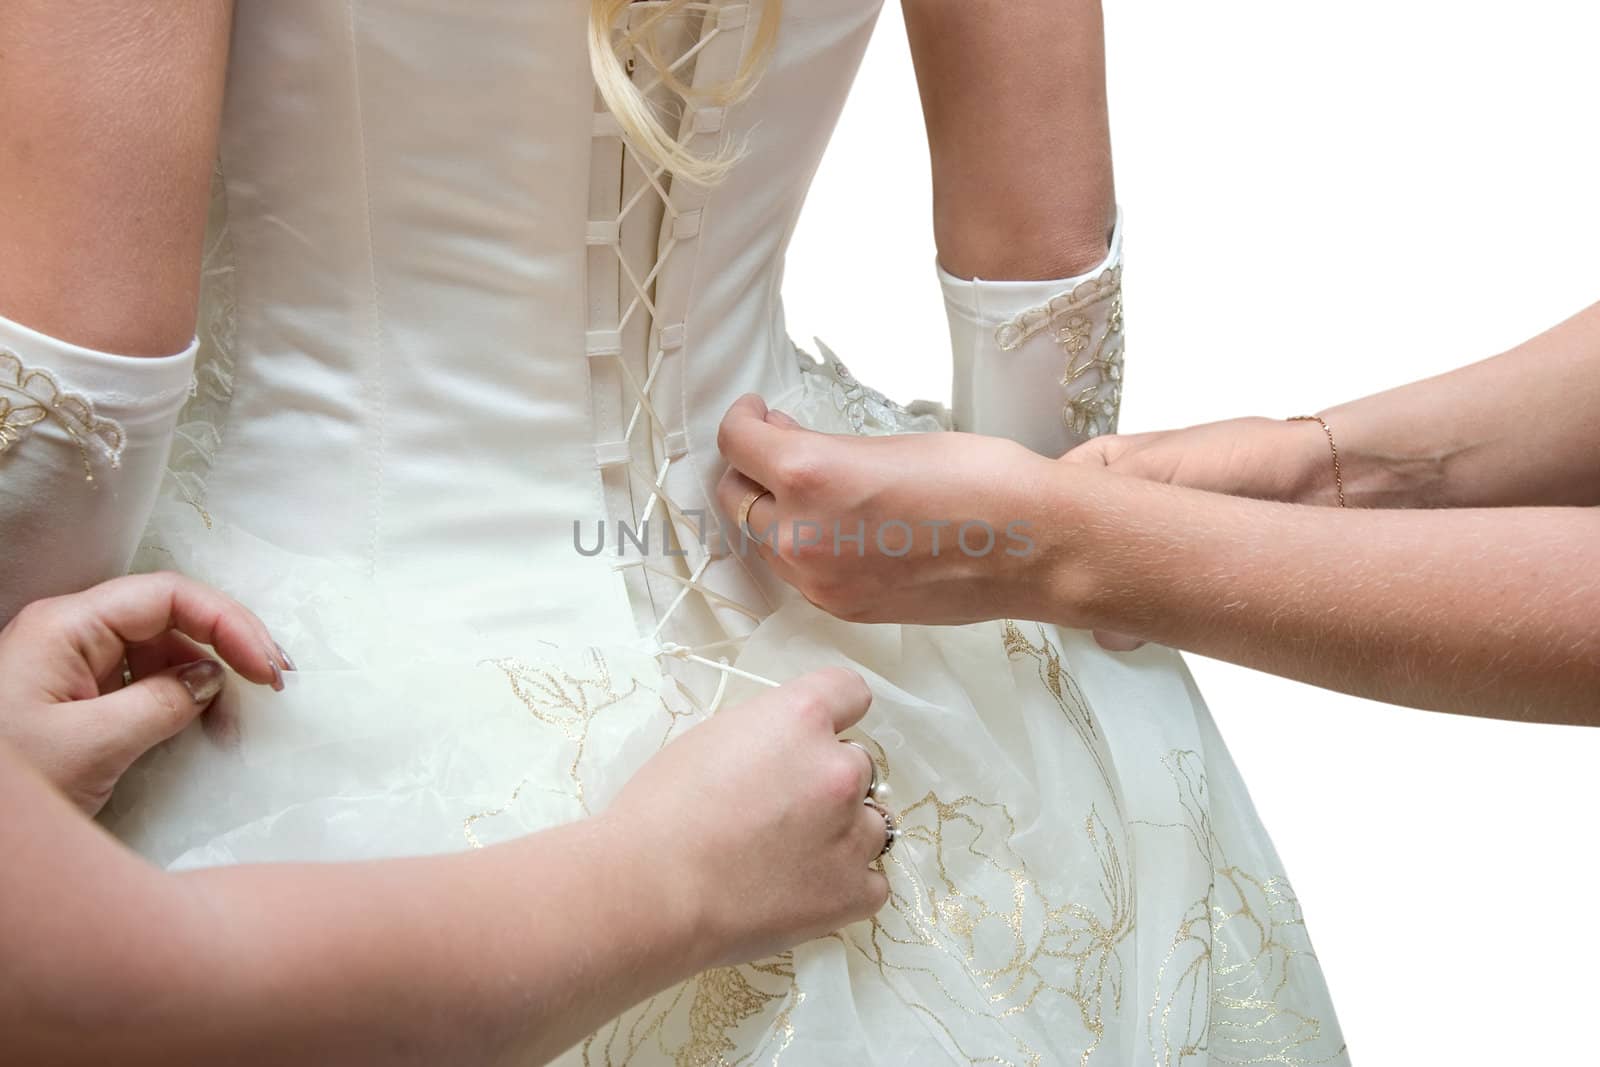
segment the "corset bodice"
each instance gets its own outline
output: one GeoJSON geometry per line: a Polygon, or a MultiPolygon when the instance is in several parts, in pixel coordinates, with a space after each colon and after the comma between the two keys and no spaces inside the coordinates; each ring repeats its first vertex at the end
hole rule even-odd
{"type": "MultiPolygon", "coordinates": [[[[574,550],[573,524],[668,518],[669,506],[707,510],[720,468],[714,433],[723,410],[745,391],[778,398],[799,388],[778,294],[786,242],[877,13],[871,0],[790,0],[777,44],[750,95],[728,102],[658,86],[663,66],[692,88],[731,82],[750,57],[760,4],[699,3],[652,30],[659,50],[636,49],[631,75],[694,152],[738,151],[738,165],[715,187],[677,180],[626,146],[597,93],[586,49],[588,5],[577,0],[325,4],[322,0],[277,0],[238,6],[206,277],[199,398],[173,463],[198,513],[285,551],[339,560],[413,605],[426,632],[531,634],[636,628],[660,613],[649,578],[574,550]]],[[[655,17],[659,4],[633,4],[633,26],[655,17]]]]}

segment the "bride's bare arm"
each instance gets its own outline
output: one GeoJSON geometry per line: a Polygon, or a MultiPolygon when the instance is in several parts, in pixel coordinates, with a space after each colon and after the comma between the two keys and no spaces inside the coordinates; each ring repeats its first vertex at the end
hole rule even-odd
{"type": "Polygon", "coordinates": [[[902,0],[920,90],[931,152],[936,242],[944,269],[962,278],[1049,279],[1069,277],[1091,269],[1105,258],[1115,207],[1106,96],[1103,33],[1099,0],[902,0]]]}
{"type": "Polygon", "coordinates": [[[0,313],[38,331],[84,347],[133,356],[162,356],[184,349],[194,331],[202,238],[216,143],[232,8],[231,0],[183,0],[138,4],[112,0],[5,0],[0,15],[0,197],[6,225],[0,227],[0,313]]]}
{"type": "Polygon", "coordinates": [[[1058,456],[1115,422],[1122,350],[1121,257],[1109,140],[1102,19],[1099,0],[904,0],[903,5],[929,139],[939,276],[951,333],[952,422],[963,431],[1010,438],[1043,455],[1058,456]],[[1036,322],[1045,308],[1061,322],[1036,322]]]}
{"type": "Polygon", "coordinates": [[[230,0],[175,0],[168,2],[5,0],[0,10],[0,440],[0,624],[30,601],[82,589],[127,570],[155,501],[177,422],[191,385],[203,234],[215,154],[232,7],[230,0]]]}

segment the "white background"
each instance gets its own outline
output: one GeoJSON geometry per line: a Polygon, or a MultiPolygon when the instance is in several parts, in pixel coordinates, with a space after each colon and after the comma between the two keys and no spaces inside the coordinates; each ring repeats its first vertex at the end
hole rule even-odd
{"type": "MultiPolygon", "coordinates": [[[[1563,0],[1486,3],[1356,0],[1330,6],[1242,0],[1222,5],[1111,0],[1106,15],[1118,195],[1126,214],[1127,387],[1121,428],[1136,432],[1244,414],[1286,415],[1320,408],[1502,351],[1600,297],[1600,6],[1563,0]]],[[[1356,1062],[1365,1065],[1600,1064],[1592,1022],[1600,988],[1600,866],[1595,857],[1600,731],[1476,721],[1387,707],[1190,657],[1299,893],[1356,1062]]],[[[795,338],[824,337],[862,378],[898,398],[948,398],[949,350],[933,265],[925,140],[900,15],[891,0],[793,246],[786,293],[795,338]]]]}

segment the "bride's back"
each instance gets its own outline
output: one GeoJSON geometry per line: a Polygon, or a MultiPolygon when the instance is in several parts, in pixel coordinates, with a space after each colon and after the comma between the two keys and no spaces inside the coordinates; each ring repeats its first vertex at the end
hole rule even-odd
{"type": "MultiPolygon", "coordinates": [[[[778,299],[784,248],[878,9],[874,0],[791,0],[754,90],[731,104],[657,87],[663,66],[688,85],[715,86],[735,80],[759,47],[760,3],[690,4],[650,30],[660,50],[634,49],[628,66],[688,149],[705,156],[733,148],[741,157],[725,180],[710,186],[674,179],[624,146],[590,73],[588,3],[497,0],[336,5],[313,0],[238,5],[206,269],[200,384],[173,462],[188,518],[168,507],[153,535],[167,550],[225,528],[230,544],[312,558],[429,606],[421,625],[442,635],[491,631],[550,633],[631,627],[639,609],[607,553],[592,559],[574,551],[572,522],[641,516],[640,482],[660,480],[679,507],[711,509],[717,419],[736,395],[753,390],[777,400],[800,386],[778,299]]],[[[658,17],[663,4],[635,3],[628,14],[636,28],[658,17]]]]}

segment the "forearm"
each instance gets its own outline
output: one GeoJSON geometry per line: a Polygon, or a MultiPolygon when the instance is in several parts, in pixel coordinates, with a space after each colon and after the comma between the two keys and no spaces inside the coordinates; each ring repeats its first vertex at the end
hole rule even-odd
{"type": "Polygon", "coordinates": [[[630,869],[628,846],[602,822],[584,822],[469,855],[342,865],[225,868],[174,876],[153,870],[122,850],[47,789],[8,751],[0,751],[0,790],[9,811],[25,800],[28,824],[0,827],[7,863],[0,880],[5,916],[0,922],[0,957],[9,979],[0,983],[0,1012],[10,1050],[25,1062],[279,1064],[313,1062],[367,1064],[543,1062],[640,998],[689,975],[700,963],[671,895],[649,891],[655,872],[630,869]]]}
{"type": "Polygon", "coordinates": [[[636,1002],[694,973],[696,961],[677,903],[655,888],[657,872],[632,868],[628,841],[602,821],[590,820],[465,856],[391,861],[377,864],[218,869],[185,877],[189,900],[208,905],[210,929],[227,931],[215,961],[221,975],[252,976],[228,998],[238,1024],[223,1030],[224,1048],[237,1048],[246,1032],[263,1062],[287,1062],[298,1049],[311,1049],[341,1063],[543,1063],[636,1002]]]}
{"type": "Polygon", "coordinates": [[[6,224],[0,228],[0,314],[74,344],[134,356],[162,356],[184,348],[194,331],[208,190],[214,164],[233,0],[169,0],[160,4],[129,4],[114,0],[6,0],[0,12],[0,195],[6,224]]]}
{"type": "Polygon", "coordinates": [[[1116,213],[1106,97],[1103,28],[1099,0],[904,0],[905,20],[920,89],[930,148],[935,234],[952,343],[952,415],[956,429],[1014,440],[1043,455],[1060,456],[1090,435],[1114,425],[1121,354],[1120,262],[1114,235],[1116,213]]]}
{"type": "Polygon", "coordinates": [[[0,6],[0,319],[0,601],[0,624],[31,600],[80,590],[126,570],[164,474],[175,426],[191,385],[202,238],[214,161],[232,7],[231,0],[131,4],[110,0],[5,0],[0,6]]]}
{"type": "Polygon", "coordinates": [[[1238,499],[1115,476],[1076,480],[1066,471],[1056,484],[1050,528],[1062,531],[1051,548],[1055,618],[1073,625],[1120,632],[1357,695],[1429,709],[1556,722],[1600,723],[1600,512],[1583,509],[1519,509],[1412,512],[1322,509],[1238,499]]]}
{"type": "Polygon", "coordinates": [[[1106,96],[1102,18],[1097,0],[903,0],[905,19],[924,109],[931,154],[936,242],[942,266],[960,278],[1049,279],[1069,277],[1090,269],[1105,257],[1115,209],[1106,96]]]}
{"type": "Polygon", "coordinates": [[[1432,378],[1329,409],[1324,414],[1336,432],[1347,497],[1352,505],[1368,507],[1472,507],[1600,504],[1600,305],[1595,305],[1552,329],[1499,356],[1432,378]]]}

